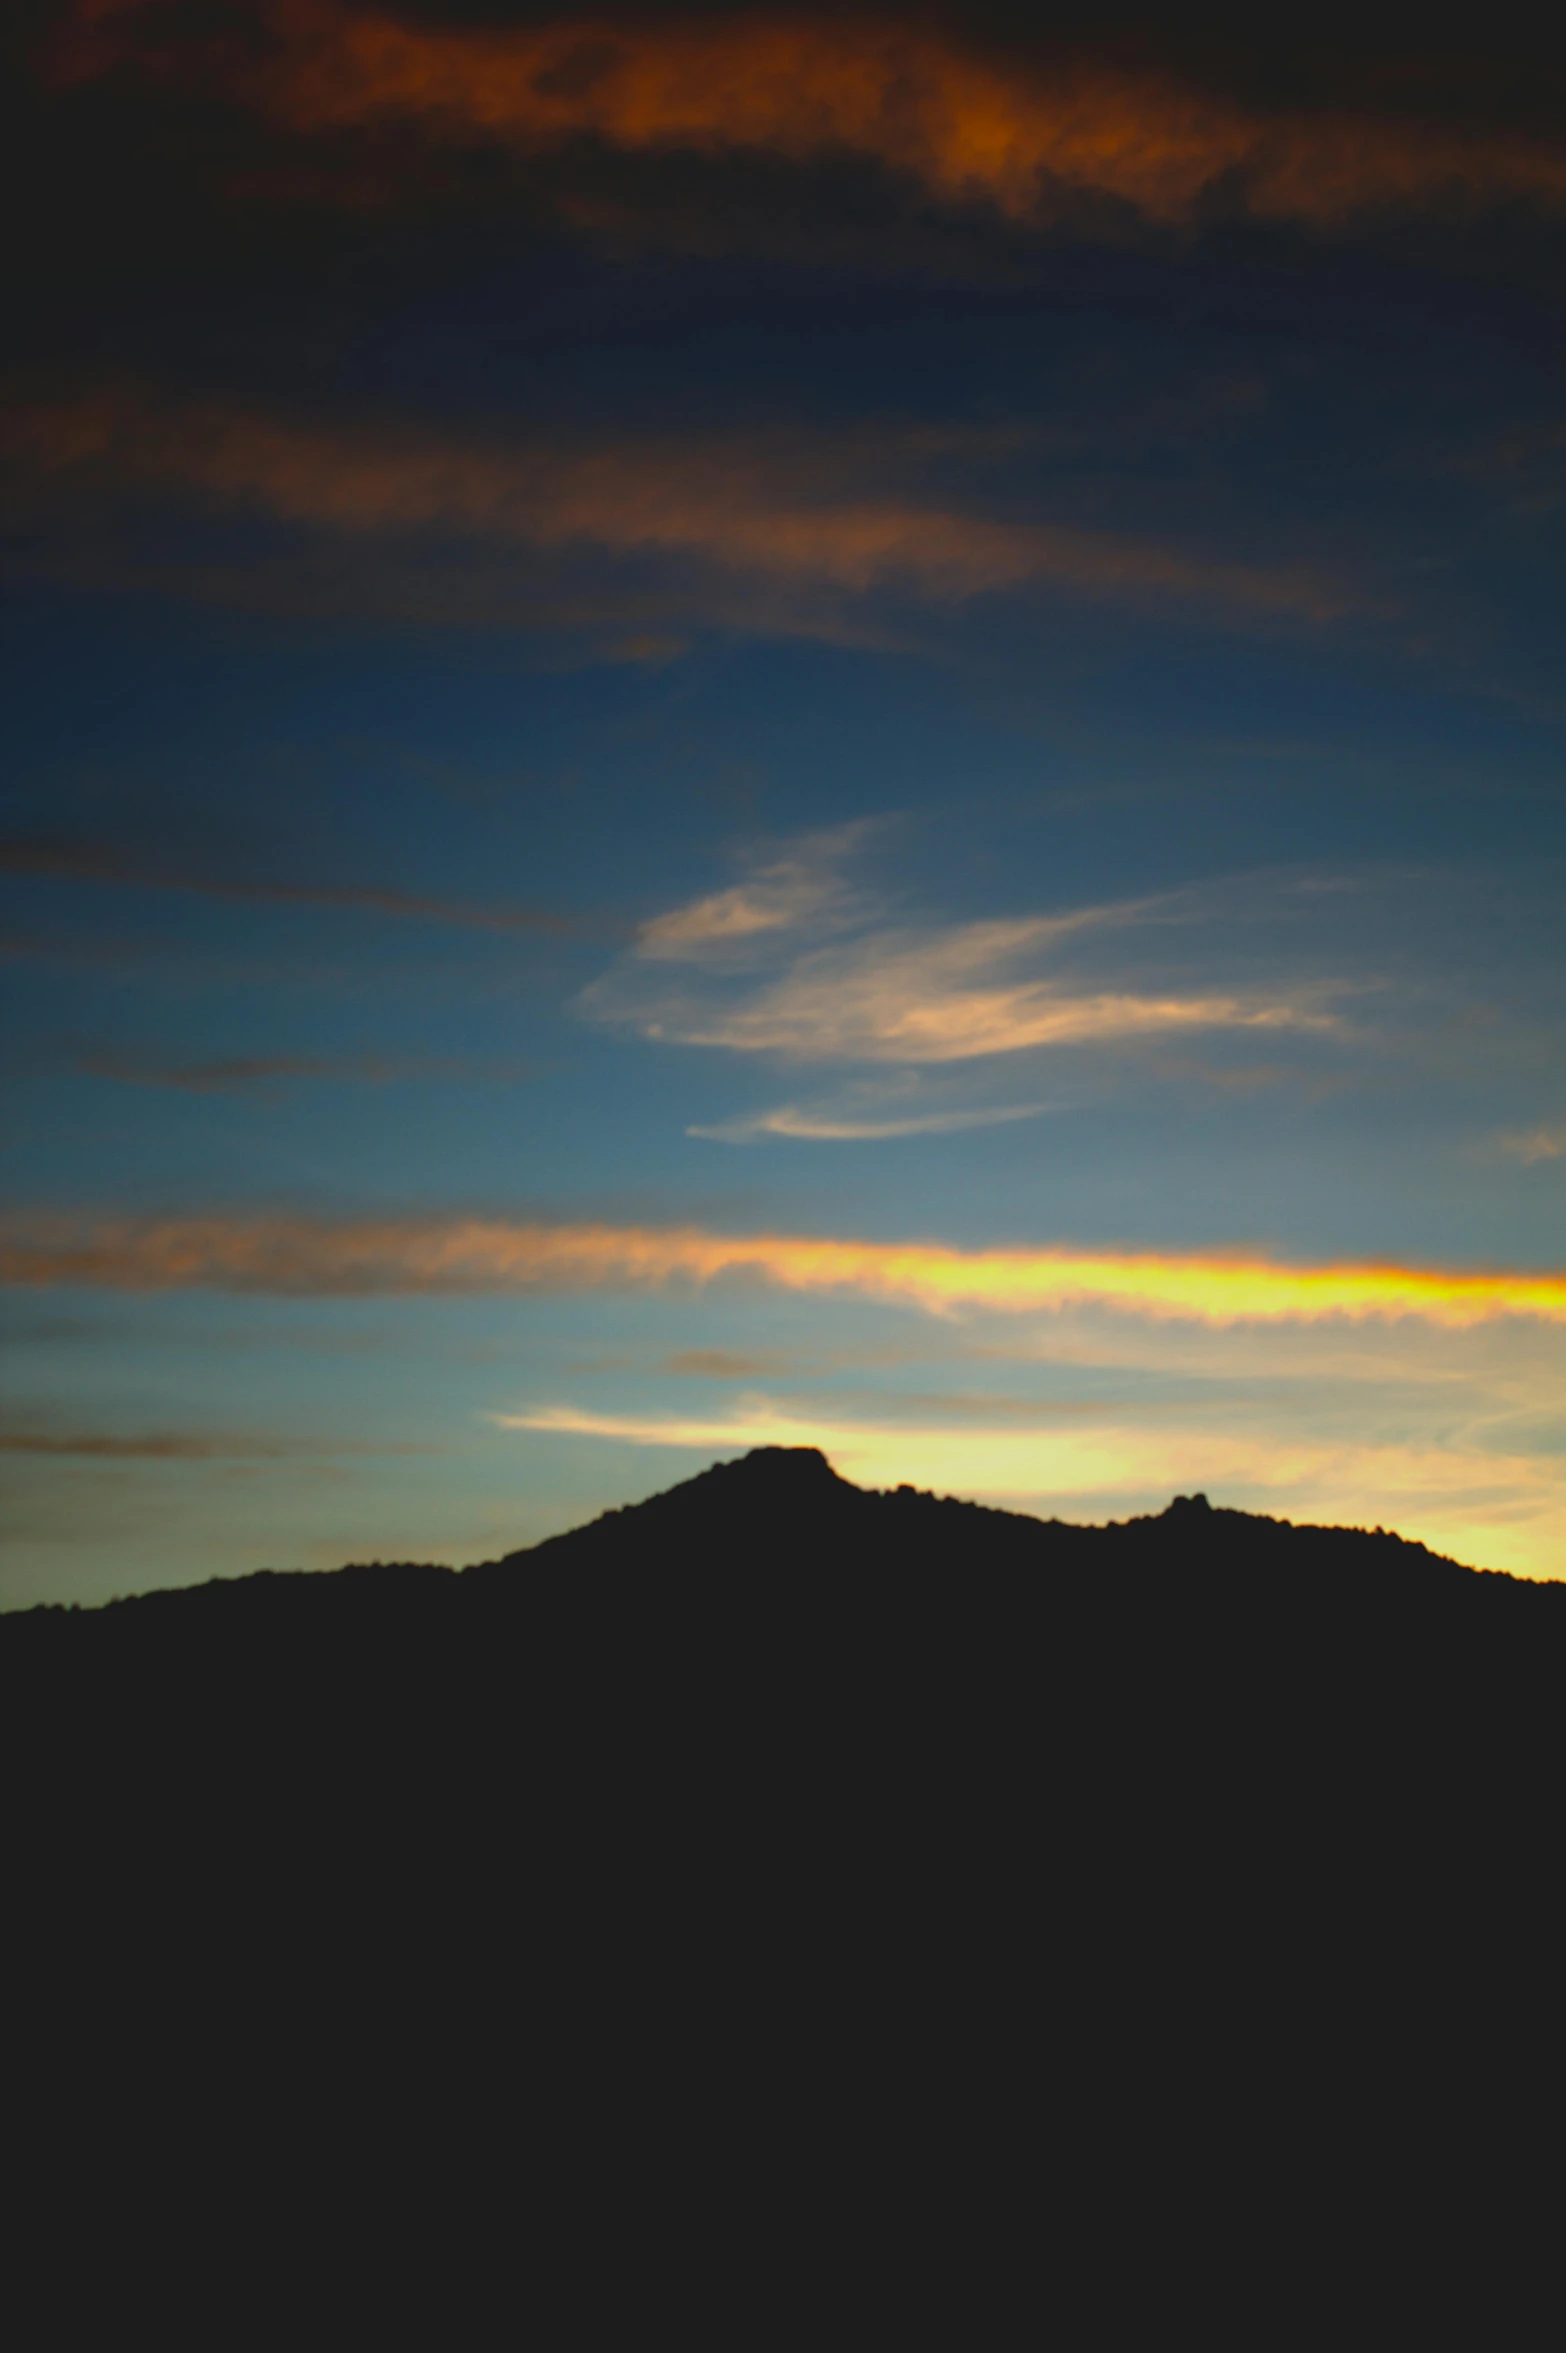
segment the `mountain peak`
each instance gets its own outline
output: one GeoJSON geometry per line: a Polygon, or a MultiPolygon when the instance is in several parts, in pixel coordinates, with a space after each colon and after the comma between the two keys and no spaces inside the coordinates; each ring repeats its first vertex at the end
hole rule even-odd
{"type": "Polygon", "coordinates": [[[823,1478],[843,1484],[820,1448],[767,1445],[755,1448],[737,1461],[721,1467],[768,1476],[801,1477],[817,1481],[823,1478]]]}
{"type": "Polygon", "coordinates": [[[765,1509],[770,1505],[802,1505],[831,1498],[859,1497],[865,1492],[839,1476],[819,1447],[758,1446],[737,1459],[718,1463],[668,1492],[683,1496],[700,1489],[705,1495],[721,1489],[727,1501],[747,1509],[765,1509]]]}

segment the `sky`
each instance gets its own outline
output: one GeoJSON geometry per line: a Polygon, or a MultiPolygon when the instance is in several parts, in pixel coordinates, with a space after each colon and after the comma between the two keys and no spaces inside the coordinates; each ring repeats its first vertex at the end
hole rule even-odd
{"type": "Polygon", "coordinates": [[[1367,14],[1038,9],[519,5],[519,0],[23,0],[4,38],[10,241],[0,404],[3,1493],[2,1606],[78,1601],[268,1567],[497,1556],[763,1443],[820,1445],[844,1474],[1088,1521],[1159,1509],[1177,1492],[1299,1520],[1391,1527],[1481,1567],[1566,1575],[1566,694],[1561,671],[1566,58],[1492,12],[1412,40],[1367,14]]]}

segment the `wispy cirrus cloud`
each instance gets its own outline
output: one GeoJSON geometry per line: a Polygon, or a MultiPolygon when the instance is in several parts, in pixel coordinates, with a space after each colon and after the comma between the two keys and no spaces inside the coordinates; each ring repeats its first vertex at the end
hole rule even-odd
{"type": "Polygon", "coordinates": [[[123,1291],[202,1289],[303,1296],[450,1295],[689,1289],[726,1281],[917,1308],[929,1313],[1044,1314],[1087,1305],[1142,1319],[1212,1325],[1416,1318],[1457,1330],[1511,1316],[1566,1323],[1566,1272],[1361,1263],[1293,1264],[1256,1253],[1178,1253],[1056,1246],[962,1250],[939,1243],[778,1234],[724,1235],[701,1228],[525,1222],[493,1217],[314,1219],[294,1213],[158,1218],[11,1216],[0,1229],[0,1283],[32,1287],[73,1285],[123,1291]]]}
{"type": "Polygon", "coordinates": [[[650,919],[637,932],[636,955],[650,963],[744,963],[780,937],[817,936],[850,927],[862,912],[862,899],[845,878],[841,867],[874,829],[872,821],[862,821],[798,838],[788,849],[755,861],[741,883],[650,919]]]}
{"type": "Polygon", "coordinates": [[[192,38],[169,7],[83,8],[58,64],[76,78],[139,62],[160,79],[220,91],[290,133],[318,143],[371,126],[398,125],[436,146],[492,146],[537,156],[587,141],[632,155],[762,153],[803,167],[837,154],[869,158],[940,202],[990,205],[1016,220],[1046,221],[1066,203],[1088,199],[1163,226],[1189,223],[1214,201],[1251,218],[1339,230],[1361,215],[1457,204],[1470,211],[1519,200],[1550,208],[1566,203],[1566,162],[1548,139],[1463,119],[1462,103],[1421,111],[1388,99],[1387,73],[1365,75],[1333,105],[1253,105],[1211,82],[1063,44],[985,42],[960,23],[807,9],[658,17],[569,16],[518,26],[433,24],[326,0],[250,0],[261,41],[231,45],[192,38]]]}
{"type": "Polygon", "coordinates": [[[1199,992],[1080,988],[1055,977],[1021,977],[1018,970],[1050,951],[1058,934],[1050,918],[972,923],[929,936],[898,931],[874,935],[848,948],[816,951],[738,1004],[711,1006],[691,996],[654,996],[646,1012],[634,1011],[635,993],[600,986],[583,998],[584,1009],[598,1018],[630,1022],[651,1038],[800,1060],[937,1064],[1053,1047],[1102,1044],[1184,1031],[1224,1029],[1327,1030],[1335,1020],[1318,1002],[1225,991],[1199,992]]]}
{"type": "MultiPolygon", "coordinates": [[[[747,886],[700,900],[644,925],[630,952],[577,999],[584,1017],[661,1042],[708,1046],[808,1063],[947,1065],[1052,1048],[1101,1046],[1202,1030],[1330,1032],[1338,1022],[1319,983],[1287,990],[1204,986],[1171,977],[1153,986],[1143,976],[1154,961],[1145,946],[1110,977],[1072,968],[1068,956],[1085,943],[1131,938],[1171,911],[1167,902],[1122,902],[1045,915],[923,926],[890,923],[870,897],[812,899],[800,879],[794,901],[778,899],[767,922],[736,929],[728,911],[746,904],[747,886]],[[850,937],[820,940],[817,917],[824,904],[850,937]]],[[[790,871],[822,867],[826,892],[849,842],[822,837],[799,849],[790,871]]]]}

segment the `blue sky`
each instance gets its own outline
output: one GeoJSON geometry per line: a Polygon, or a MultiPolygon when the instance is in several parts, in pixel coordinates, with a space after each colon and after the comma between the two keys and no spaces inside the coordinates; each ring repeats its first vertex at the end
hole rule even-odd
{"type": "Polygon", "coordinates": [[[79,1599],[264,1565],[495,1554],[764,1439],[823,1444],[844,1470],[1089,1518],[1159,1507],[1176,1489],[1289,1516],[1393,1525],[1482,1564],[1559,1574],[1566,1530],[1559,630],[1561,149],[1544,62],[1478,52],[1466,71],[1389,51],[1124,51],[1087,36],[857,19],[855,58],[893,56],[927,128],[852,111],[836,20],[740,11],[614,19],[563,128],[549,12],[404,11],[396,88],[346,65],[371,18],[318,12],[335,112],[283,41],[270,97],[157,7],[37,14],[24,61],[53,236],[13,289],[25,357],[5,378],[4,915],[8,1569],[0,1600],[79,1599]],[[613,59],[680,60],[680,110],[653,138],[627,128],[613,59]],[[1060,91],[1141,139],[1109,180],[1065,141],[1060,91]],[[950,159],[1004,87],[1012,165],[987,179],[950,159]],[[755,44],[784,61],[746,113],[755,44]]]}

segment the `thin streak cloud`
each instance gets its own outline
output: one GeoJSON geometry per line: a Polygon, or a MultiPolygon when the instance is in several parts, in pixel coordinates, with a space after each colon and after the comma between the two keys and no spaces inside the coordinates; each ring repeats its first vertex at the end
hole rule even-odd
{"type": "Polygon", "coordinates": [[[473,906],[384,887],[278,881],[188,871],[121,846],[48,837],[0,838],[0,875],[98,883],[195,894],[258,903],[364,911],[404,919],[502,931],[532,929],[562,932],[571,928],[568,919],[550,910],[473,906]]]}
{"type": "Polygon", "coordinates": [[[184,1060],[133,1048],[80,1046],[68,1052],[67,1067],[79,1075],[116,1083],[202,1095],[226,1095],[250,1089],[275,1087],[302,1080],[382,1086],[401,1084],[507,1082],[531,1076],[528,1066],[517,1062],[484,1063],[460,1057],[377,1055],[323,1056],[283,1053],[236,1055],[184,1060]]]}
{"type": "Polygon", "coordinates": [[[0,1433],[0,1454],[110,1461],[199,1462],[235,1460],[271,1461],[311,1457],[425,1455],[439,1450],[423,1444],[342,1442],[251,1436],[240,1434],[172,1432],[118,1435],[95,1432],[39,1433],[0,1433]]]}
{"type": "Polygon", "coordinates": [[[1566,1271],[1449,1268],[1381,1263],[1290,1264],[1260,1255],[1033,1248],[962,1250],[929,1241],[896,1242],[780,1234],[723,1235],[696,1228],[525,1223],[493,1218],[319,1220],[272,1214],[154,1219],[10,1218],[0,1232],[0,1281],[17,1286],[77,1285],[127,1291],[199,1289],[296,1295],[465,1295],[691,1288],[729,1279],[807,1295],[855,1297],[943,1314],[963,1310],[1009,1315],[1094,1306],[1141,1318],[1212,1325],[1415,1318],[1457,1329],[1510,1316],[1566,1323],[1566,1271]]]}
{"type": "Polygon", "coordinates": [[[831,1103],[812,1105],[787,1104],[710,1125],[693,1125],[685,1131],[692,1136],[738,1144],[754,1142],[773,1137],[805,1141],[876,1141],[952,1133],[1032,1119],[1052,1108],[1045,1103],[879,1116],[831,1103]]]}
{"type": "Polygon", "coordinates": [[[0,430],[0,448],[38,481],[97,494],[148,489],[261,511],[287,524],[344,535],[439,534],[562,556],[575,552],[685,561],[773,587],[862,597],[885,589],[944,604],[1042,586],[1088,598],[1196,604],[1252,626],[1286,619],[1318,625],[1385,613],[1385,602],[1314,564],[1247,562],[1075,524],[1012,520],[898,491],[866,492],[833,440],[740,435],[512,445],[371,422],[340,428],[125,393],[13,410],[0,430]]]}

